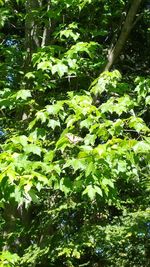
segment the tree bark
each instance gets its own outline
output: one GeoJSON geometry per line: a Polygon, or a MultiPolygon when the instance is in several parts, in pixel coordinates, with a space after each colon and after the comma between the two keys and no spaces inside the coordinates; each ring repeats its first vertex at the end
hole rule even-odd
{"type": "Polygon", "coordinates": [[[108,57],[108,62],[107,62],[105,67],[104,70],[110,70],[113,65],[123,49],[123,48],[130,33],[132,29],[135,25],[136,18],[135,20],[135,18],[139,7],[143,0],[133,0],[131,4],[131,6],[126,16],[126,18],[124,24],[123,24],[121,32],[119,37],[116,43],[111,49],[109,52],[108,57]]]}
{"type": "MultiPolygon", "coordinates": [[[[43,30],[43,34],[41,43],[41,47],[43,47],[49,44],[50,40],[51,28],[51,19],[49,18],[46,23],[43,30]]],[[[47,12],[49,12],[51,7],[51,2],[50,0],[47,4],[47,12]]]]}
{"type": "Polygon", "coordinates": [[[25,209],[24,205],[21,207],[19,209],[16,203],[5,203],[4,209],[2,213],[2,217],[3,217],[5,222],[3,234],[3,238],[5,241],[5,243],[3,247],[3,251],[11,249],[12,247],[17,248],[21,242],[25,248],[29,245],[30,245],[31,240],[30,239],[28,235],[27,237],[27,231],[30,226],[32,220],[32,216],[30,208],[26,209],[25,209]],[[24,229],[25,231],[26,229],[25,235],[20,238],[21,237],[16,237],[16,239],[13,239],[13,242],[9,237],[9,236],[17,231],[18,224],[19,220],[22,225],[24,229]]]}
{"type": "Polygon", "coordinates": [[[25,5],[26,10],[25,27],[25,47],[27,52],[26,61],[26,65],[28,69],[30,67],[33,52],[35,52],[40,46],[40,37],[41,35],[40,22],[37,18],[37,13],[39,9],[42,5],[42,1],[40,0],[26,0],[25,5]]]}
{"type": "Polygon", "coordinates": [[[26,10],[25,27],[25,46],[27,53],[25,64],[26,68],[25,69],[29,70],[31,63],[33,53],[37,51],[38,48],[43,47],[50,44],[51,24],[52,24],[51,19],[47,17],[43,27],[43,23],[40,19],[41,12],[49,13],[51,6],[51,1],[49,0],[43,3],[43,1],[41,0],[26,0],[25,5],[26,10]]]}

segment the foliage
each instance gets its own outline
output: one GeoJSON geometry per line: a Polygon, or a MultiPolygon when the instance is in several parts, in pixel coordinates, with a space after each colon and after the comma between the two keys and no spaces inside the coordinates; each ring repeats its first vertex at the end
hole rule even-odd
{"type": "MultiPolygon", "coordinates": [[[[130,40],[124,52],[124,65],[127,58],[129,70],[125,71],[123,64],[118,61],[115,65],[120,69],[99,73],[106,60],[106,51],[109,45],[113,30],[119,31],[118,20],[123,12],[123,8],[128,9],[128,1],[117,0],[114,5],[111,1],[79,0],[71,0],[58,1],[52,0],[50,10],[47,2],[39,1],[40,5],[34,7],[31,11],[33,17],[30,22],[35,22],[39,29],[41,38],[41,30],[46,30],[49,22],[51,26],[49,32],[51,39],[49,43],[35,48],[23,45],[27,35],[26,23],[29,16],[24,1],[0,1],[1,9],[0,13],[2,34],[1,50],[2,54],[0,90],[0,145],[1,149],[0,158],[0,266],[38,266],[65,266],[69,267],[78,266],[116,266],[120,267],[149,266],[150,262],[150,211],[149,207],[150,177],[149,161],[150,147],[149,111],[150,99],[150,82],[146,62],[144,67],[146,71],[143,76],[143,68],[140,73],[134,56],[135,71],[128,75],[132,62],[128,57],[135,40],[130,40]],[[8,36],[6,32],[9,27],[12,31],[8,36]],[[33,57],[29,63],[29,53],[33,57]],[[18,30],[24,26],[24,32],[18,30]]],[[[141,25],[147,21],[149,12],[145,11],[141,25]]],[[[142,37],[148,31],[140,28],[142,37]]],[[[138,50],[136,54],[140,58],[141,54],[138,50]]]]}

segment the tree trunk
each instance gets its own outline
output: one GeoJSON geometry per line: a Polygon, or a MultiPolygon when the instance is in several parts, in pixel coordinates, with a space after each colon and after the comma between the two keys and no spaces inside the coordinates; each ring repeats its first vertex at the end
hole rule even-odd
{"type": "Polygon", "coordinates": [[[43,24],[40,18],[41,13],[44,9],[46,14],[50,11],[51,6],[51,2],[52,1],[48,0],[44,5],[42,0],[26,0],[25,6],[26,10],[25,27],[25,46],[27,53],[26,59],[25,62],[25,69],[29,70],[30,64],[31,66],[32,54],[39,48],[50,44],[51,24],[51,19],[49,18],[46,19],[44,25],[43,24]]]}
{"type": "Polygon", "coordinates": [[[37,19],[37,13],[42,5],[42,1],[40,0],[26,0],[25,6],[26,10],[25,27],[25,46],[27,53],[25,66],[26,65],[28,69],[29,67],[30,66],[33,52],[35,52],[40,46],[40,38],[41,34],[40,23],[40,19],[41,18],[37,19]]]}
{"type": "Polygon", "coordinates": [[[24,204],[23,206],[18,208],[17,204],[15,203],[6,203],[4,207],[4,209],[2,213],[2,217],[4,218],[5,222],[3,234],[3,238],[5,241],[5,243],[3,247],[3,251],[8,250],[13,247],[15,248],[16,247],[17,248],[21,242],[25,248],[30,245],[31,240],[27,234],[28,229],[30,226],[32,219],[31,208],[25,209],[24,204]],[[26,231],[24,235],[23,235],[20,240],[20,237],[16,237],[16,239],[11,240],[10,236],[14,233],[17,232],[18,222],[20,222],[24,228],[25,232],[26,231]]]}
{"type": "Polygon", "coordinates": [[[139,7],[142,2],[142,0],[133,0],[130,8],[126,16],[125,22],[124,23],[119,37],[116,43],[109,52],[108,59],[108,61],[104,69],[105,70],[110,70],[112,66],[113,65],[120,54],[123,48],[130,33],[135,24],[136,20],[135,18],[139,7]]]}

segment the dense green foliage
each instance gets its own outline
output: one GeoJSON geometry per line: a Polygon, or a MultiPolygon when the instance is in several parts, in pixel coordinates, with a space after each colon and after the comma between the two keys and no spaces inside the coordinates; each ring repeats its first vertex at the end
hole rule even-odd
{"type": "Polygon", "coordinates": [[[40,267],[58,266],[75,267],[99,267],[103,266],[122,267],[150,266],[150,171],[149,167],[150,157],[150,142],[149,113],[150,99],[149,53],[150,33],[149,25],[150,17],[148,1],[143,1],[137,13],[135,27],[111,71],[103,71],[104,67],[107,62],[107,53],[111,46],[117,39],[132,1],[118,0],[114,1],[90,0],[37,1],[29,0],[0,0],[0,25],[1,29],[0,40],[1,57],[0,68],[0,192],[0,267],[29,267],[33,266],[40,267]],[[143,52],[143,43],[147,44],[143,52]]]}

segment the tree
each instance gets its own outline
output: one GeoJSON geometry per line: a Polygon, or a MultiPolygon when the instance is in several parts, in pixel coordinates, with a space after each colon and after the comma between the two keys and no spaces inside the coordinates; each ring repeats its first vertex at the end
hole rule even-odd
{"type": "Polygon", "coordinates": [[[141,39],[148,43],[149,33],[148,23],[150,14],[149,10],[145,8],[145,1],[97,1],[93,0],[33,1],[8,1],[0,1],[1,7],[1,95],[0,106],[1,118],[0,141],[1,145],[0,162],[0,214],[0,245],[1,251],[0,266],[43,266],[123,266],[149,266],[150,260],[149,250],[150,246],[149,197],[149,166],[150,134],[149,123],[149,92],[150,84],[148,59],[150,50],[141,51],[141,39]],[[113,61],[107,63],[107,53],[112,44],[113,61]],[[114,68],[112,72],[105,71],[99,74],[104,65],[109,69],[114,68]],[[134,32],[129,36],[134,24],[134,32]],[[115,33],[115,42],[111,42],[115,33]]]}

